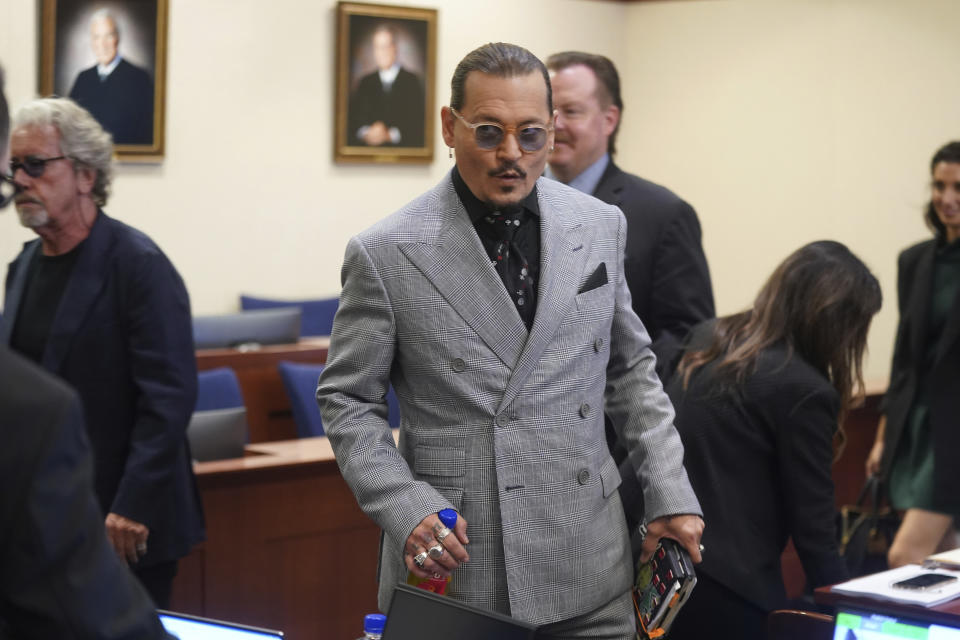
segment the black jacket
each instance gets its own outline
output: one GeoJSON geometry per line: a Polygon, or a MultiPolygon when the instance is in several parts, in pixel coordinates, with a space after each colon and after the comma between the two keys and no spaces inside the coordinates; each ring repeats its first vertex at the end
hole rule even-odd
{"type": "MultiPolygon", "coordinates": [[[[831,473],[834,435],[840,406],[839,395],[824,375],[795,354],[790,358],[784,345],[762,351],[756,371],[734,390],[722,391],[714,362],[695,371],[685,392],[679,375],[669,382],[668,391],[677,413],[675,424],[685,447],[684,465],[703,509],[706,526],[702,540],[706,550],[698,569],[751,602],[767,611],[782,607],[787,600],[781,572],[781,555],[789,538],[793,541],[811,588],[843,581],[848,576],[836,546],[834,488],[831,473]]],[[[708,343],[713,322],[696,328],[691,349],[708,343]]]]}
{"type": "Polygon", "coordinates": [[[938,510],[953,514],[960,513],[960,466],[955,457],[960,448],[960,336],[960,295],[954,300],[950,317],[941,336],[932,371],[923,372],[923,362],[927,349],[927,325],[932,293],[934,264],[937,240],[929,240],[910,247],[900,254],[898,264],[898,298],[900,318],[898,327],[889,386],[884,403],[887,422],[881,474],[885,477],[889,474],[892,459],[905,428],[910,410],[916,398],[921,377],[929,381],[929,417],[934,443],[934,503],[938,510]]]}

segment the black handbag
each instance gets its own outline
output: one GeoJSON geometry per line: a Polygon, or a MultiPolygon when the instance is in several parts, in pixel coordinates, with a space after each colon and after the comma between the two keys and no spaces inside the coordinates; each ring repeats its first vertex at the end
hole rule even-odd
{"type": "Polygon", "coordinates": [[[854,577],[888,570],[887,555],[900,523],[900,517],[888,506],[881,506],[881,483],[878,476],[872,474],[865,483],[855,504],[842,506],[839,515],[838,531],[840,536],[839,545],[839,552],[846,564],[850,576],[854,577]]]}

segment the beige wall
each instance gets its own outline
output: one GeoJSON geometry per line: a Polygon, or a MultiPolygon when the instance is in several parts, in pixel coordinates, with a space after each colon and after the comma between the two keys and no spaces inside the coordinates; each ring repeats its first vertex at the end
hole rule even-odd
{"type": "MultiPolygon", "coordinates": [[[[847,242],[880,275],[888,302],[871,336],[870,377],[885,377],[895,319],[895,255],[906,244],[926,236],[917,214],[926,197],[926,164],[936,145],[956,136],[960,90],[953,78],[960,4],[949,0],[684,0],[630,4],[584,0],[490,0],[483,4],[446,0],[408,3],[439,8],[438,101],[447,101],[451,71],[468,49],[491,40],[517,41],[543,57],[559,49],[576,48],[608,54],[622,70],[627,107],[619,161],[624,167],[675,189],[699,209],[720,313],[742,309],[778,260],[805,241],[829,237],[847,242]]],[[[346,239],[437,182],[452,165],[438,135],[435,163],[426,167],[339,166],[331,162],[335,1],[277,0],[266,14],[256,0],[171,0],[168,59],[167,159],[157,166],[120,165],[108,212],[146,231],[167,251],[187,281],[196,313],[234,310],[239,292],[291,297],[335,295],[339,288],[339,268],[346,239]]],[[[8,71],[8,95],[15,106],[35,95],[37,20],[34,0],[8,0],[0,27],[0,59],[8,71]]],[[[12,211],[0,218],[0,261],[8,262],[31,233],[19,228],[12,211]]]]}

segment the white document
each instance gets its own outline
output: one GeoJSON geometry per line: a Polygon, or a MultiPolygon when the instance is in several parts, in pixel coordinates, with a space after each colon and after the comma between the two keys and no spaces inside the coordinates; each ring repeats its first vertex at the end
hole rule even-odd
{"type": "Polygon", "coordinates": [[[898,568],[858,578],[833,586],[831,591],[929,607],[960,597],[960,571],[941,569],[927,569],[918,565],[908,565],[898,568]],[[894,583],[911,578],[924,573],[933,573],[951,576],[959,578],[945,585],[924,590],[915,590],[892,587],[894,583]]]}

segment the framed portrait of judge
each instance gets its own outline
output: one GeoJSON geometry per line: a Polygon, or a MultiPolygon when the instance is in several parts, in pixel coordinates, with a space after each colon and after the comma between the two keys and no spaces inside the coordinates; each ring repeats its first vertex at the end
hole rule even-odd
{"type": "Polygon", "coordinates": [[[112,136],[118,158],[124,161],[154,162],[164,158],[164,146],[167,0],[42,0],[41,19],[40,94],[69,97],[88,110],[112,136]]]}
{"type": "Polygon", "coordinates": [[[335,109],[335,162],[431,163],[433,159],[434,135],[434,100],[437,10],[420,8],[348,2],[339,2],[337,6],[337,39],[335,109]]]}

